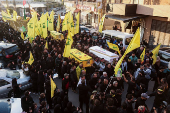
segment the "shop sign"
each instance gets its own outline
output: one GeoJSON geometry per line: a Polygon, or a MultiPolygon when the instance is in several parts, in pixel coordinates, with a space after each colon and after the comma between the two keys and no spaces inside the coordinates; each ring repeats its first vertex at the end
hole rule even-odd
{"type": "Polygon", "coordinates": [[[95,11],[95,8],[91,6],[79,5],[77,5],[76,8],[79,9],[88,10],[95,11]]]}

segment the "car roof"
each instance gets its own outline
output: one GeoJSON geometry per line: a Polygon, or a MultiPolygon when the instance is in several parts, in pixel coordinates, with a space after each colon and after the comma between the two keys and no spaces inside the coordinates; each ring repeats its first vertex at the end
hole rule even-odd
{"type": "Polygon", "coordinates": [[[80,28],[87,28],[88,29],[86,26],[80,26],[80,28]]]}
{"type": "Polygon", "coordinates": [[[170,54],[170,47],[165,47],[158,49],[163,52],[168,52],[166,53],[170,54]]]}
{"type": "Polygon", "coordinates": [[[9,48],[16,45],[17,44],[5,43],[1,42],[0,44],[0,48],[6,48],[4,49],[9,48]]]}
{"type": "Polygon", "coordinates": [[[118,31],[114,30],[105,30],[101,32],[107,34],[117,37],[122,38],[127,38],[135,36],[133,35],[135,34],[131,34],[118,31]]]}

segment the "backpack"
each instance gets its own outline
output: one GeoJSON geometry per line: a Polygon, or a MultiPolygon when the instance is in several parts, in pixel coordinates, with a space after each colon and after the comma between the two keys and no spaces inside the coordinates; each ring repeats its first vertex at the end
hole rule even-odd
{"type": "Polygon", "coordinates": [[[152,68],[148,68],[151,70],[150,78],[151,76],[152,80],[156,80],[157,76],[156,70],[154,68],[150,69],[152,68]]]}

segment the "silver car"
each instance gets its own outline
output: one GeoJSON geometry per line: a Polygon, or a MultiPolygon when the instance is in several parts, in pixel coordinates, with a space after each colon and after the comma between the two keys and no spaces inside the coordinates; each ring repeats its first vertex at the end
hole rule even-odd
{"type": "Polygon", "coordinates": [[[30,81],[30,76],[26,76],[25,73],[24,75],[22,70],[13,70],[5,69],[1,69],[0,72],[0,98],[11,97],[13,95],[12,86],[12,79],[15,78],[17,79],[17,84],[21,84],[21,85],[20,89],[23,90],[29,89],[31,87],[32,83],[30,81]]]}
{"type": "Polygon", "coordinates": [[[158,55],[159,55],[161,61],[161,65],[164,66],[168,66],[168,65],[170,61],[170,47],[163,47],[165,48],[160,48],[158,55]]]}

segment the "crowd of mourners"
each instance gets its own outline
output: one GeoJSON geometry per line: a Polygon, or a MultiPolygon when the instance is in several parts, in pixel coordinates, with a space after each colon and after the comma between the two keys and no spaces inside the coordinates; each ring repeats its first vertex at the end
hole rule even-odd
{"type": "MultiPolygon", "coordinates": [[[[20,36],[19,32],[15,31],[5,23],[0,23],[0,40],[5,40],[12,43],[17,44],[20,49],[20,53],[15,64],[15,60],[8,65],[10,69],[16,69],[16,67],[23,70],[24,74],[30,76],[32,84],[31,92],[39,94],[39,104],[34,102],[33,98],[30,95],[29,91],[26,91],[22,97],[20,92],[18,90],[19,86],[14,78],[12,84],[14,93],[14,97],[21,97],[21,105],[24,112],[31,113],[50,113],[54,108],[54,113],[101,113],[148,113],[152,112],[155,113],[170,112],[170,89],[169,91],[170,83],[170,69],[167,67],[162,67],[160,64],[160,60],[159,55],[155,64],[153,65],[153,60],[151,52],[147,51],[144,57],[144,61],[141,61],[140,56],[146,46],[142,46],[127,54],[122,63],[120,67],[120,74],[114,76],[114,69],[118,61],[116,59],[111,63],[107,62],[104,58],[100,58],[96,56],[91,53],[89,53],[88,48],[92,46],[99,46],[116,54],[119,55],[119,60],[126,50],[123,46],[122,41],[112,38],[107,39],[109,41],[119,46],[120,51],[120,55],[118,52],[111,49],[107,46],[106,39],[102,37],[97,33],[91,34],[89,35],[85,32],[78,34],[73,37],[74,43],[73,41],[72,47],[77,49],[86,54],[90,56],[94,59],[94,63],[89,67],[83,67],[83,64],[78,62],[73,58],[65,58],[62,56],[64,51],[65,44],[65,40],[57,40],[53,39],[50,35],[45,39],[40,36],[36,36],[36,37],[31,44],[29,41],[23,41],[20,36]],[[58,78],[62,80],[62,89],[56,88],[53,99],[51,96],[51,85],[50,80],[56,72],[58,74],[58,78]],[[68,94],[69,90],[79,94],[79,106],[75,107],[71,101],[69,101],[68,94]],[[145,101],[152,96],[156,96],[153,102],[153,106],[150,110],[145,101]],[[152,93],[148,93],[149,81],[155,81],[152,93]],[[28,64],[30,50],[33,53],[34,61],[32,65],[28,64]],[[126,93],[126,99],[122,101],[122,92],[126,93]],[[127,91],[123,90],[125,85],[128,85],[127,91]],[[45,48],[46,40],[48,43],[48,49],[45,48]],[[86,109],[83,109],[83,104],[86,104],[86,109]]],[[[62,32],[65,38],[67,37],[67,32],[62,32]]]]}

